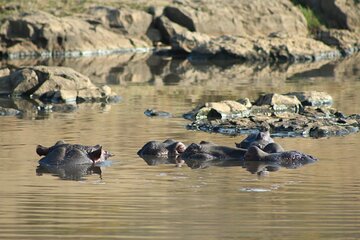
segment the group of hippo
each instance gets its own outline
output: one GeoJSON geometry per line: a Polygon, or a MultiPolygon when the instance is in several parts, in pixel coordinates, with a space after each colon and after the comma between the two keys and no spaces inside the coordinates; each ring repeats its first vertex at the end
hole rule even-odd
{"type": "MultiPolygon", "coordinates": [[[[281,167],[292,168],[296,168],[306,164],[315,162],[317,159],[309,155],[296,151],[286,151],[277,143],[271,137],[269,131],[249,134],[241,143],[236,143],[236,147],[220,146],[210,142],[202,141],[199,144],[193,143],[188,146],[181,142],[170,139],[163,141],[151,141],[146,144],[136,153],[150,165],[154,165],[160,163],[174,163],[178,166],[185,164],[192,168],[202,168],[211,165],[239,165],[244,166],[251,172],[261,174],[267,171],[276,171],[281,167]]],[[[37,154],[44,157],[39,162],[38,172],[52,172],[61,173],[66,176],[66,172],[71,173],[69,178],[74,178],[74,169],[79,169],[80,165],[82,173],[87,173],[100,163],[103,162],[113,155],[109,152],[104,150],[101,145],[91,146],[87,146],[75,144],[68,144],[62,141],[58,141],[54,146],[46,147],[38,145],[36,149],[37,154]],[[71,170],[69,171],[69,165],[71,170]]]]}
{"type": "Polygon", "coordinates": [[[170,139],[165,140],[164,142],[158,141],[151,141],[147,143],[136,153],[145,160],[149,165],[153,165],[163,161],[165,159],[169,162],[173,162],[180,166],[185,163],[192,168],[202,168],[211,165],[221,165],[226,166],[230,165],[253,166],[250,162],[261,164],[262,168],[250,172],[256,172],[260,174],[267,170],[271,171],[275,171],[281,167],[292,168],[296,168],[317,161],[315,157],[296,151],[285,151],[281,145],[275,142],[271,137],[269,131],[250,134],[242,142],[236,143],[236,147],[221,146],[207,141],[201,141],[199,144],[193,143],[188,146],[181,142],[170,139]],[[265,167],[269,165],[273,167],[265,167]],[[279,167],[274,168],[275,165],[279,167]]]}

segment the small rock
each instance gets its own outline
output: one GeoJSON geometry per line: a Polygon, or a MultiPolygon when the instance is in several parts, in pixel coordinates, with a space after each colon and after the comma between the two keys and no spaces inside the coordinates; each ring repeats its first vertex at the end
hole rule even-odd
{"type": "Polygon", "coordinates": [[[310,91],[307,91],[303,92],[293,92],[285,94],[285,95],[290,96],[296,96],[299,100],[303,106],[322,106],[326,105],[327,106],[331,106],[333,102],[333,100],[331,96],[327,93],[326,92],[310,91]]]}
{"type": "Polygon", "coordinates": [[[297,110],[302,106],[300,101],[294,96],[288,96],[274,93],[272,94],[267,94],[258,98],[254,104],[260,106],[265,105],[269,105],[273,107],[275,111],[278,110],[284,110],[288,109],[293,108],[297,110]]]}
{"type": "Polygon", "coordinates": [[[0,106],[0,116],[15,116],[20,114],[21,112],[19,110],[11,108],[4,108],[0,106]]]}

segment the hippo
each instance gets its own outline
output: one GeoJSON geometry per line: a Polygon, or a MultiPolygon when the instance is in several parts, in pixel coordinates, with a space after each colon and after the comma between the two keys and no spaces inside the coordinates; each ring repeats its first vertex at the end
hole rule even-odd
{"type": "Polygon", "coordinates": [[[268,144],[262,149],[262,150],[267,153],[276,153],[283,152],[285,151],[281,145],[277,143],[273,142],[268,144]]]}
{"type": "Polygon", "coordinates": [[[246,149],[227,147],[228,146],[220,146],[213,143],[203,141],[199,144],[193,143],[189,146],[186,149],[181,155],[181,158],[186,161],[187,160],[236,160],[240,161],[243,160],[244,156],[247,151],[246,149]]]}
{"type": "Polygon", "coordinates": [[[186,145],[181,142],[176,141],[172,139],[168,139],[163,142],[157,141],[151,141],[145,144],[137,153],[140,157],[148,156],[155,157],[175,157],[181,154],[185,151],[186,147],[186,145]]]}
{"type": "Polygon", "coordinates": [[[263,149],[267,144],[272,143],[275,141],[271,138],[270,133],[271,132],[267,131],[261,132],[250,134],[241,142],[239,143],[235,143],[236,147],[238,148],[247,149],[251,146],[257,146],[261,149],[263,149]]]}
{"type": "Polygon", "coordinates": [[[39,165],[53,165],[76,164],[95,164],[104,161],[113,155],[107,151],[103,150],[102,146],[98,145],[92,146],[88,146],[76,144],[68,144],[63,141],[59,141],[53,146],[49,147],[45,147],[41,145],[37,145],[36,151],[39,156],[45,156],[39,160],[39,165]]]}
{"type": "Polygon", "coordinates": [[[163,111],[159,111],[152,109],[146,109],[144,112],[145,115],[149,117],[159,117],[168,118],[172,117],[172,114],[168,112],[163,111]]]}
{"type": "MultiPolygon", "coordinates": [[[[244,157],[245,162],[248,161],[277,162],[281,167],[290,168],[297,168],[310,163],[317,161],[317,159],[309,155],[296,151],[283,151],[281,147],[280,152],[269,153],[262,150],[256,146],[251,146],[246,153],[244,157]]],[[[269,149],[278,151],[280,146],[276,146],[272,145],[274,146],[269,146],[269,149]]]]}

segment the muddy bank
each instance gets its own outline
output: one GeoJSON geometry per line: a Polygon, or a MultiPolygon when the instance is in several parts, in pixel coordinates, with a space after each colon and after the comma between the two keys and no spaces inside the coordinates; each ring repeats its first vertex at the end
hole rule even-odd
{"type": "MultiPolygon", "coordinates": [[[[330,9],[332,15],[324,19],[324,26],[318,28],[316,32],[309,32],[309,23],[298,7],[288,0],[277,0],[269,4],[261,0],[251,1],[242,0],[238,1],[230,0],[225,2],[207,1],[175,1],[168,3],[153,1],[137,8],[126,2],[121,7],[99,6],[87,6],[83,13],[62,17],[41,11],[27,12],[23,9],[18,9],[19,14],[3,19],[0,28],[0,37],[1,41],[0,54],[2,58],[39,57],[98,55],[103,55],[133,51],[151,51],[155,48],[159,50],[166,47],[168,54],[181,53],[183,58],[198,59],[232,59],[238,62],[293,62],[316,61],[324,59],[332,59],[352,54],[359,51],[359,24],[355,13],[360,7],[356,2],[351,1],[345,4],[332,0],[330,4],[338,6],[330,9]],[[344,15],[348,22],[344,23],[344,15]]],[[[327,11],[322,4],[315,5],[312,1],[303,1],[307,6],[315,12],[327,11]]]]}

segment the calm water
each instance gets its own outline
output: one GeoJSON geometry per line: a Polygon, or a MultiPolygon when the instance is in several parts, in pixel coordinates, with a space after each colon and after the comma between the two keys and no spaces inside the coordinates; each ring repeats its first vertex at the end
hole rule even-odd
{"type": "Polygon", "coordinates": [[[189,122],[178,116],[194,108],[200,101],[246,98],[255,99],[261,92],[279,92],[310,90],[326,91],[333,96],[336,108],[346,113],[360,113],[360,55],[342,61],[276,68],[251,66],[163,60],[144,55],[44,61],[10,62],[1,64],[12,66],[41,64],[69,66],[87,75],[98,84],[108,84],[123,98],[120,103],[106,106],[82,104],[74,113],[55,113],[39,118],[28,116],[24,118],[4,117],[0,118],[0,239],[266,239],[360,239],[360,148],[360,134],[322,139],[286,138],[276,140],[287,149],[295,149],[315,156],[321,161],[298,169],[282,169],[264,177],[251,174],[241,167],[211,167],[204,169],[177,168],[172,164],[149,166],[135,153],[147,141],[174,138],[188,144],[205,140],[228,146],[242,140],[245,136],[232,137],[185,130],[185,125],[189,122]],[[36,175],[36,169],[39,158],[34,151],[37,144],[53,145],[59,138],[71,143],[79,143],[88,145],[101,144],[115,155],[110,166],[103,167],[101,177],[97,174],[89,175],[79,181],[63,180],[50,174],[36,175]],[[143,113],[147,107],[174,113],[174,118],[148,118],[143,113]]]}

